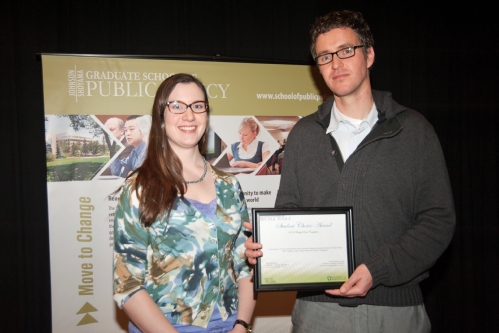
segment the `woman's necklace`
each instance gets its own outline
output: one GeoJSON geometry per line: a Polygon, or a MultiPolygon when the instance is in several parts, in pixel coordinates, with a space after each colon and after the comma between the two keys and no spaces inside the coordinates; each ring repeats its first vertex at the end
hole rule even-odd
{"type": "Polygon", "coordinates": [[[206,176],[208,167],[207,164],[208,164],[205,158],[203,157],[202,156],[204,163],[204,171],[200,179],[193,181],[186,181],[187,184],[191,184],[198,183],[204,180],[205,176],[206,176]]]}

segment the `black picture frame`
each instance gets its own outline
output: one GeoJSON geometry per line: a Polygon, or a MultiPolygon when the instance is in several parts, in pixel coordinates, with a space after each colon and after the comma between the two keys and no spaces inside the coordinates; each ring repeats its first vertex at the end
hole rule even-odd
{"type": "Polygon", "coordinates": [[[321,207],[319,208],[252,208],[253,238],[255,242],[262,243],[264,256],[257,259],[257,263],[254,268],[254,292],[277,291],[322,290],[337,289],[351,276],[355,267],[353,221],[353,207],[321,207]],[[337,253],[340,260],[334,260],[337,253]]]}

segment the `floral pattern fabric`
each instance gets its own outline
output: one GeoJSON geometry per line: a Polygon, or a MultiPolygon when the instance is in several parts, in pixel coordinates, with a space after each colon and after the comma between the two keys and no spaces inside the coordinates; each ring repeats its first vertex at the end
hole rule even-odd
{"type": "Polygon", "coordinates": [[[211,219],[195,208],[187,198],[177,198],[168,219],[165,214],[152,223],[148,228],[140,223],[137,193],[132,190],[134,178],[130,179],[124,186],[116,210],[115,222],[114,275],[114,298],[120,308],[139,289],[146,290],[172,324],[183,324],[207,327],[216,303],[224,320],[237,310],[237,280],[250,276],[244,253],[244,244],[246,237],[243,232],[242,222],[249,221],[246,203],[239,183],[236,178],[212,167],[212,173],[215,183],[217,207],[215,217],[211,219]]]}

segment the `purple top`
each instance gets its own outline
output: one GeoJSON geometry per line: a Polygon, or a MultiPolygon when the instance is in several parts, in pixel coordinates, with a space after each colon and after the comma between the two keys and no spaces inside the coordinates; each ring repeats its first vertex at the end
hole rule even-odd
{"type": "Polygon", "coordinates": [[[209,203],[205,204],[195,200],[187,198],[192,205],[201,212],[207,216],[211,219],[213,219],[215,215],[217,206],[216,199],[214,199],[209,203]]]}

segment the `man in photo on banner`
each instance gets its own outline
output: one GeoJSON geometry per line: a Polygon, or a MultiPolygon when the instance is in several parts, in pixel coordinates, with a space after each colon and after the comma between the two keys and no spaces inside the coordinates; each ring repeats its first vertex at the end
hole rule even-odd
{"type": "Polygon", "coordinates": [[[111,173],[116,176],[123,177],[127,177],[129,173],[141,165],[145,158],[147,150],[147,138],[150,128],[150,120],[149,123],[149,129],[139,126],[140,122],[139,121],[142,117],[135,115],[128,117],[125,123],[125,136],[127,143],[133,147],[128,156],[121,159],[119,157],[112,162],[111,167],[111,173]],[[147,135],[144,133],[147,129],[147,135]]]}
{"type": "MultiPolygon", "coordinates": [[[[301,119],[294,127],[288,137],[276,207],[353,207],[354,248],[356,268],[350,277],[339,289],[316,292],[298,292],[292,316],[294,332],[397,332],[430,332],[431,325],[423,303],[423,298],[419,283],[429,276],[429,271],[450,243],[455,226],[455,215],[451,190],[444,158],[437,136],[432,127],[422,115],[393,101],[391,93],[372,90],[369,75],[375,58],[373,37],[369,27],[360,13],[338,10],[317,19],[311,30],[311,51],[322,76],[333,95],[319,107],[315,113],[301,119]]],[[[255,258],[262,255],[267,244],[258,244],[248,240],[245,244],[250,263],[255,264],[255,258]]]]}
{"type": "Polygon", "coordinates": [[[122,119],[116,117],[112,117],[112,118],[107,119],[104,125],[105,125],[106,129],[119,141],[125,146],[128,146],[128,144],[125,137],[125,124],[122,119]]]}
{"type": "MultiPolygon", "coordinates": [[[[125,135],[125,124],[123,120],[119,118],[115,117],[110,117],[112,118],[107,119],[104,125],[108,131],[113,135],[111,136],[117,139],[120,143],[126,147],[122,150],[118,156],[118,159],[125,159],[130,153],[134,147],[127,142],[125,135]]],[[[104,170],[101,175],[106,176],[112,175],[111,166],[110,166],[104,170]]],[[[112,147],[115,152],[116,150],[116,142],[112,139],[112,147]]]]}

